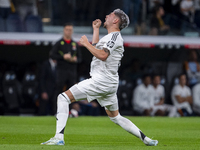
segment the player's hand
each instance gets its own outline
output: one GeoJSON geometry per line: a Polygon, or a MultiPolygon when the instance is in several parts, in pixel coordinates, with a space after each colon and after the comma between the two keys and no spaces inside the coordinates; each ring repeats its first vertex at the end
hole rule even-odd
{"type": "Polygon", "coordinates": [[[87,47],[85,46],[89,43],[87,37],[84,35],[83,35],[80,40],[80,42],[83,46],[87,47]]]}
{"type": "Polygon", "coordinates": [[[69,53],[63,55],[64,60],[68,60],[67,61],[71,59],[71,54],[69,53]]]}
{"type": "Polygon", "coordinates": [[[100,28],[101,24],[102,23],[100,19],[95,19],[97,20],[94,20],[92,24],[93,28],[93,29],[98,28],[100,28]]]}
{"type": "Polygon", "coordinates": [[[71,60],[69,61],[73,62],[77,62],[77,56],[71,57],[71,60]]]}

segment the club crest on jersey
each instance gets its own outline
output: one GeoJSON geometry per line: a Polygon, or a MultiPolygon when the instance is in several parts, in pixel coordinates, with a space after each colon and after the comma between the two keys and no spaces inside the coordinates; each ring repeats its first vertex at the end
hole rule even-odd
{"type": "Polygon", "coordinates": [[[107,47],[112,48],[113,47],[115,43],[113,41],[109,41],[107,44],[107,47]]]}
{"type": "Polygon", "coordinates": [[[76,50],[76,43],[74,42],[72,42],[72,48],[75,52],[76,50]]]}

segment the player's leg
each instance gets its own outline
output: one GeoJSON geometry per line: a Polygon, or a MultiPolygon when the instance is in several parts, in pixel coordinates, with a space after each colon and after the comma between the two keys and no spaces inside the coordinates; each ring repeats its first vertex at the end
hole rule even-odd
{"type": "Polygon", "coordinates": [[[56,121],[57,119],[56,124],[56,132],[55,137],[60,139],[64,140],[64,131],[67,121],[69,114],[69,104],[70,104],[75,101],[73,96],[70,90],[66,90],[68,91],[62,93],[58,95],[57,102],[57,110],[56,121]]]}
{"type": "Polygon", "coordinates": [[[166,110],[162,108],[164,107],[161,105],[154,105],[151,112],[151,116],[165,116],[166,114],[166,110]]]}
{"type": "Polygon", "coordinates": [[[115,104],[108,106],[105,107],[106,112],[112,122],[113,122],[120,126],[128,132],[141,139],[146,145],[151,146],[155,146],[159,143],[158,142],[157,140],[153,140],[144,135],[142,131],[134,124],[128,119],[120,115],[120,114],[118,110],[118,103],[115,103],[115,104]]]}
{"type": "Polygon", "coordinates": [[[169,111],[168,116],[171,117],[179,117],[180,116],[178,112],[176,107],[172,105],[165,104],[161,105],[163,106],[163,109],[167,111],[168,113],[169,111]]]}
{"type": "Polygon", "coordinates": [[[69,104],[78,100],[86,99],[86,94],[85,94],[78,90],[78,89],[75,85],[70,88],[70,89],[65,92],[62,93],[58,95],[57,102],[57,113],[56,120],[57,118],[56,125],[56,132],[55,136],[48,141],[40,144],[49,145],[64,145],[64,132],[67,121],[69,114],[69,104]]]}

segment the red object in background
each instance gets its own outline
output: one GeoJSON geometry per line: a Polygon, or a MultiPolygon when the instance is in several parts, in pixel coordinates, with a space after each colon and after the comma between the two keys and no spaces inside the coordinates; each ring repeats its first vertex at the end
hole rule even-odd
{"type": "Polygon", "coordinates": [[[29,41],[25,41],[11,40],[0,40],[0,45],[29,45],[32,43],[29,41]]]}

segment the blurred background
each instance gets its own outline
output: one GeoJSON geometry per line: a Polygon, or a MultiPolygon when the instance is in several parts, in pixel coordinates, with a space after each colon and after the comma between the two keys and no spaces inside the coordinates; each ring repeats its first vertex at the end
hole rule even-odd
{"type": "MultiPolygon", "coordinates": [[[[200,41],[199,37],[200,31],[200,0],[102,0],[30,0],[0,0],[0,115],[55,115],[50,113],[51,106],[46,106],[44,114],[39,114],[39,110],[41,105],[41,73],[44,68],[42,68],[44,62],[49,59],[49,53],[54,45],[63,35],[63,25],[69,22],[73,24],[73,32],[72,39],[77,43],[82,35],[86,35],[91,42],[92,38],[92,21],[97,18],[101,19],[104,23],[105,16],[117,8],[121,9],[129,15],[130,21],[130,26],[122,31],[122,35],[124,39],[125,52],[119,72],[120,80],[118,92],[119,103],[121,114],[126,115],[141,115],[134,111],[134,89],[142,83],[143,76],[146,74],[152,76],[156,74],[160,76],[161,82],[165,90],[164,103],[174,105],[171,96],[171,92],[174,85],[179,84],[179,75],[183,73],[187,76],[187,85],[192,92],[192,87],[199,83],[200,79],[200,70],[194,68],[199,65],[200,45],[200,41]]],[[[76,81],[78,82],[89,77],[89,72],[92,55],[83,47],[79,45],[83,57],[77,66],[77,74],[76,81]]],[[[89,104],[85,102],[77,103],[70,109],[76,110],[80,115],[105,115],[104,110],[97,103],[89,104]]],[[[100,37],[104,36],[108,32],[102,26],[100,29],[100,37]]],[[[76,113],[72,111],[72,116],[76,116],[76,113]]],[[[69,88],[66,83],[65,88],[69,88]]],[[[200,98],[196,101],[200,102],[200,98]]],[[[190,104],[192,108],[194,104],[190,104]]]]}

